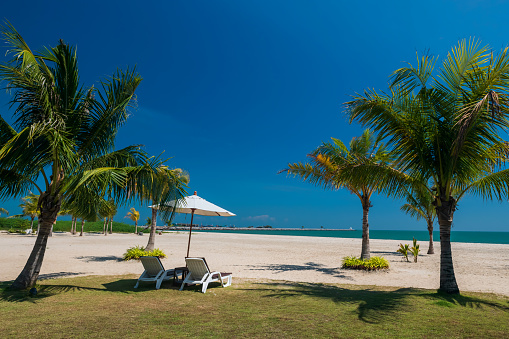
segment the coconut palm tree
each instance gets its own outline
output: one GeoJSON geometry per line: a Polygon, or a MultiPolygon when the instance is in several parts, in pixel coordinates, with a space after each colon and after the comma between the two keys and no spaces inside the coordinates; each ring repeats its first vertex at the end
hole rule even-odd
{"type": "Polygon", "coordinates": [[[103,227],[103,234],[106,236],[108,233],[108,225],[110,222],[112,218],[116,213],[117,208],[113,200],[111,198],[107,200],[103,199],[102,200],[99,209],[97,213],[98,216],[103,219],[104,222],[103,227]]]}
{"type": "MultiPolygon", "coordinates": [[[[410,177],[429,182],[429,192],[433,195],[440,229],[441,255],[440,264],[440,290],[453,294],[459,293],[454,271],[450,239],[451,227],[458,200],[465,194],[469,193],[489,199],[507,199],[509,188],[509,170],[503,168],[509,153],[509,145],[499,136],[499,132],[509,127],[508,93],[509,89],[509,56],[507,47],[497,55],[487,48],[472,40],[460,42],[447,56],[438,71],[434,73],[435,59],[428,55],[418,58],[416,67],[410,65],[394,71],[389,93],[381,93],[371,90],[356,96],[346,106],[351,121],[357,121],[373,129],[388,140],[389,145],[393,146],[397,160],[402,168],[410,177]]],[[[400,182],[393,181],[384,185],[388,193],[401,191],[400,182]]]]}
{"type": "Polygon", "coordinates": [[[413,192],[409,192],[406,198],[407,203],[401,206],[401,210],[418,220],[423,219],[427,222],[427,227],[429,234],[429,246],[427,254],[434,254],[433,231],[433,225],[436,218],[436,210],[433,204],[434,198],[432,194],[430,194],[430,190],[418,191],[414,190],[413,192]]]}
{"type": "MultiPolygon", "coordinates": [[[[155,244],[156,222],[157,220],[158,206],[163,205],[164,202],[170,200],[179,201],[185,199],[185,191],[182,189],[189,183],[189,176],[180,169],[171,169],[166,166],[160,166],[158,169],[158,174],[154,180],[146,185],[138,185],[138,188],[146,198],[152,200],[152,217],[150,218],[151,224],[151,229],[147,245],[144,250],[150,251],[154,249],[155,244]]],[[[173,215],[173,210],[169,209],[161,209],[164,219],[172,219],[173,215]]]]}
{"type": "Polygon", "coordinates": [[[38,211],[37,205],[38,203],[39,195],[36,195],[32,193],[30,193],[30,194],[22,198],[23,202],[18,206],[22,208],[22,212],[21,214],[10,216],[13,217],[18,218],[22,218],[28,216],[31,218],[31,224],[30,228],[32,232],[33,228],[33,225],[35,217],[37,217],[38,211]]]}
{"type": "Polygon", "coordinates": [[[371,164],[374,168],[371,172],[372,176],[383,170],[390,175],[403,175],[390,167],[391,161],[391,156],[385,145],[367,128],[361,136],[352,139],[348,148],[341,140],[335,139],[330,143],[324,143],[309,155],[308,153],[309,163],[290,163],[287,168],[281,171],[297,176],[315,185],[330,189],[346,188],[360,199],[363,211],[362,226],[362,242],[361,259],[370,259],[369,231],[368,214],[372,206],[371,197],[379,188],[375,180],[369,183],[345,179],[344,175],[353,172],[359,173],[364,165],[371,164]]]}
{"type": "Polygon", "coordinates": [[[98,198],[108,193],[117,201],[142,200],[140,196],[130,195],[138,176],[142,174],[145,181],[155,172],[155,163],[137,146],[131,146],[118,150],[114,150],[114,140],[118,129],[126,120],[135,90],[141,81],[141,77],[133,70],[117,70],[112,77],[99,83],[98,87],[85,88],[79,81],[76,50],[61,40],[56,47],[47,48],[38,53],[32,51],[14,28],[8,23],[2,27],[2,35],[13,58],[6,63],[0,64],[0,77],[13,95],[10,103],[14,109],[15,124],[13,128],[0,116],[0,200],[26,194],[30,190],[36,190],[40,196],[38,201],[40,229],[32,251],[24,268],[12,285],[13,288],[22,289],[35,285],[41,267],[50,231],[63,202],[80,209],[80,216],[97,210],[98,198]]]}
{"type": "Polygon", "coordinates": [[[135,234],[137,234],[138,233],[137,228],[138,220],[140,219],[140,215],[139,211],[135,210],[135,209],[133,206],[124,218],[128,218],[135,222],[135,234]]]}

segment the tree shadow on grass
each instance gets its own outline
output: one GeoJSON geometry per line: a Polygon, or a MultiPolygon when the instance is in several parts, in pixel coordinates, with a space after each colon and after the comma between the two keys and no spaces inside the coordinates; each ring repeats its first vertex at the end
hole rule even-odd
{"type": "Polygon", "coordinates": [[[323,265],[312,262],[308,262],[303,265],[281,264],[264,265],[254,266],[250,270],[273,271],[277,273],[296,271],[308,271],[317,272],[325,274],[344,279],[353,280],[351,276],[344,275],[340,268],[335,268],[327,267],[323,265]]]}
{"type": "Polygon", "coordinates": [[[43,280],[59,278],[75,276],[80,275],[85,273],[83,273],[77,272],[79,273],[73,272],[53,272],[55,273],[40,274],[38,278],[38,280],[43,280]]]}
{"type": "Polygon", "coordinates": [[[452,295],[439,291],[433,293],[425,293],[419,294],[425,298],[434,301],[434,303],[440,306],[447,307],[454,307],[458,306],[472,308],[481,308],[484,306],[495,308],[509,313],[509,300],[506,300],[504,306],[503,302],[495,302],[475,297],[463,295],[452,295]]]}
{"type": "Polygon", "coordinates": [[[490,301],[479,298],[460,295],[449,295],[438,292],[434,293],[430,291],[410,288],[402,288],[392,291],[381,290],[368,288],[351,289],[330,285],[306,283],[283,282],[279,283],[256,283],[257,287],[251,290],[258,291],[264,291],[269,293],[264,297],[273,298],[285,298],[302,295],[330,300],[339,304],[354,304],[358,305],[356,310],[359,320],[364,322],[373,324],[380,323],[388,319],[392,319],[399,314],[410,312],[419,306],[415,303],[416,297],[420,297],[435,301],[437,305],[443,306],[444,301],[457,306],[466,307],[476,307],[480,308],[487,307],[499,309],[509,313],[509,307],[500,303],[490,301]]]}
{"type": "MultiPolygon", "coordinates": [[[[35,287],[37,290],[37,294],[33,297],[28,290],[14,290],[10,289],[11,282],[0,282],[0,301],[15,302],[28,302],[35,303],[40,300],[60,294],[72,292],[89,291],[112,292],[129,294],[130,293],[143,292],[155,290],[155,283],[140,284],[139,289],[133,289],[138,279],[121,279],[102,284],[102,287],[95,287],[66,284],[54,284],[49,281],[39,281],[35,287]]],[[[179,287],[174,287],[171,282],[164,282],[161,287],[161,289],[176,289],[179,287]]]]}

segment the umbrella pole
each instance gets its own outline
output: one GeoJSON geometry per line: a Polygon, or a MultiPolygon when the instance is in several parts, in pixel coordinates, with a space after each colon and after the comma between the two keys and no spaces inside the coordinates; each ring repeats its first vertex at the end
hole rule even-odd
{"type": "Polygon", "coordinates": [[[189,235],[188,244],[187,253],[186,257],[189,257],[190,244],[191,238],[191,233],[193,225],[193,221],[194,215],[195,210],[193,208],[192,212],[190,229],[189,231],[189,235]]]}

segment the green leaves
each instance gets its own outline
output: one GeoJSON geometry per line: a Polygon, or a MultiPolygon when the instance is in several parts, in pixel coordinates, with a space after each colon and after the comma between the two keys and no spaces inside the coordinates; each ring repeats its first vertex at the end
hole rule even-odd
{"type": "Polygon", "coordinates": [[[341,140],[333,138],[331,143],[324,143],[314,151],[308,155],[309,163],[300,163],[288,164],[288,168],[281,171],[297,176],[315,185],[330,189],[346,188],[359,197],[364,196],[369,197],[373,192],[382,190],[388,187],[404,185],[406,181],[406,176],[393,167],[393,157],[391,153],[376,135],[368,129],[360,136],[352,139],[348,149],[341,140]]]}
{"type": "Polygon", "coordinates": [[[129,108],[134,107],[134,93],[142,80],[135,68],[124,70],[117,69],[112,76],[101,81],[99,86],[86,88],[80,82],[76,49],[60,40],[56,47],[45,48],[39,53],[32,52],[18,32],[7,22],[2,28],[2,34],[15,58],[0,66],[0,78],[13,93],[11,104],[14,108],[15,126],[20,130],[19,134],[0,117],[0,199],[24,194],[35,186],[41,195],[45,191],[50,192],[64,202],[74,214],[93,221],[107,196],[120,204],[135,200],[144,201],[154,197],[157,189],[157,200],[165,201],[182,198],[186,194],[185,189],[189,177],[181,171],[171,169],[165,165],[166,160],[149,156],[137,145],[114,151],[114,141],[118,130],[125,122],[129,114],[129,108]],[[36,186],[40,174],[44,178],[45,187],[36,186]],[[144,190],[150,190],[154,193],[149,197],[144,190]],[[163,183],[160,188],[156,182],[163,183]]]}
{"type": "Polygon", "coordinates": [[[408,244],[400,244],[398,249],[397,252],[402,254],[406,260],[408,262],[409,262],[408,255],[408,253],[410,249],[408,244]]]}
{"type": "Polygon", "coordinates": [[[420,250],[420,245],[416,243],[418,242],[417,241],[414,237],[413,239],[413,245],[410,249],[410,251],[414,257],[414,262],[417,262],[418,257],[420,250]]]}
{"type": "MultiPolygon", "coordinates": [[[[371,128],[388,142],[400,170],[410,177],[430,182],[437,190],[437,197],[448,200],[454,190],[460,197],[469,191],[487,198],[503,199],[509,192],[505,174],[492,175],[500,170],[504,170],[503,163],[507,160],[506,143],[499,135],[500,131],[509,128],[509,106],[508,102],[509,84],[509,59],[508,48],[496,55],[477,41],[460,41],[443,62],[437,76],[433,76],[435,59],[426,55],[419,59],[416,66],[409,65],[394,72],[389,95],[369,90],[362,95],[356,95],[353,100],[345,104],[350,119],[371,128]]],[[[405,195],[394,191],[405,187],[395,185],[391,191],[396,195],[405,195]]]]}
{"type": "Polygon", "coordinates": [[[139,246],[135,246],[128,249],[127,250],[125,254],[124,252],[123,259],[124,261],[133,260],[133,259],[138,260],[143,256],[155,256],[161,258],[165,258],[166,254],[161,250],[157,248],[151,251],[146,251],[144,247],[139,246]]]}
{"type": "Polygon", "coordinates": [[[342,263],[342,268],[351,269],[372,270],[389,269],[389,262],[385,258],[381,257],[374,256],[369,259],[362,259],[351,256],[349,258],[348,256],[343,258],[342,263]]]}

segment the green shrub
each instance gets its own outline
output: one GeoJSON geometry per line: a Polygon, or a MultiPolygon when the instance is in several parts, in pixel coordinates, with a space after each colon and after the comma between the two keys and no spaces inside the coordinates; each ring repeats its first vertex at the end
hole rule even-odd
{"type": "Polygon", "coordinates": [[[376,256],[369,259],[365,260],[351,256],[348,256],[343,258],[342,264],[342,268],[353,269],[371,270],[388,269],[389,267],[389,262],[385,258],[376,256]]]}
{"type": "Polygon", "coordinates": [[[30,220],[25,219],[21,218],[0,218],[0,229],[4,230],[15,229],[20,229],[18,230],[30,228],[30,220]]]}
{"type": "Polygon", "coordinates": [[[420,251],[420,246],[421,245],[417,244],[417,240],[414,237],[413,239],[413,247],[410,248],[410,250],[414,257],[414,262],[417,262],[418,255],[420,251]]]}
{"type": "Polygon", "coordinates": [[[152,251],[147,252],[146,256],[156,256],[160,258],[165,258],[166,256],[166,254],[161,250],[157,248],[152,251]]]}
{"type": "Polygon", "coordinates": [[[408,244],[402,245],[404,244],[399,244],[400,248],[396,251],[403,255],[407,261],[408,262],[409,262],[408,255],[408,253],[410,249],[408,244]]]}
{"type": "Polygon", "coordinates": [[[365,264],[368,270],[387,269],[389,268],[389,263],[385,258],[376,256],[371,258],[365,263],[365,264]]]}
{"type": "Polygon", "coordinates": [[[135,246],[128,249],[127,250],[123,257],[123,260],[126,261],[134,259],[139,260],[140,257],[145,256],[156,256],[160,258],[162,258],[166,257],[166,255],[163,251],[159,249],[155,249],[151,251],[146,251],[144,247],[139,246],[135,246]]]}

